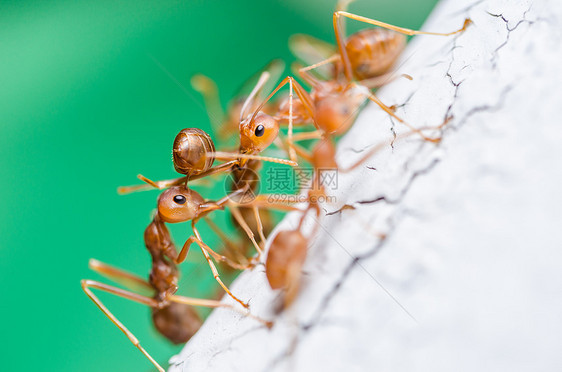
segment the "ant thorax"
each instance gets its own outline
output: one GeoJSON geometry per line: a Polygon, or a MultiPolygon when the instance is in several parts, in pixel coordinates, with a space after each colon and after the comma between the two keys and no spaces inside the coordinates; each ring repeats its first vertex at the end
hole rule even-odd
{"type": "Polygon", "coordinates": [[[293,125],[299,125],[312,122],[312,117],[310,113],[299,98],[293,98],[292,103],[292,109],[290,106],[290,97],[286,96],[280,102],[278,106],[277,113],[277,118],[281,121],[287,123],[292,114],[293,125]]]}
{"type": "Polygon", "coordinates": [[[316,117],[316,122],[321,129],[326,133],[336,135],[344,133],[354,122],[361,104],[362,105],[369,93],[366,87],[355,85],[348,85],[342,92],[322,90],[317,90],[313,97],[315,101],[316,117]]]}

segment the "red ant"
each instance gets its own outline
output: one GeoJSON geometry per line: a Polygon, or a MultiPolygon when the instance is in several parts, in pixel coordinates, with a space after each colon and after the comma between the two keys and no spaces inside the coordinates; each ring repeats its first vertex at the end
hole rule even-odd
{"type": "MultiPolygon", "coordinates": [[[[386,75],[404,48],[406,38],[401,34],[412,35],[422,34],[447,36],[463,32],[471,22],[468,18],[461,29],[448,33],[439,33],[410,30],[349,13],[343,10],[337,10],[333,16],[334,29],[339,53],[313,65],[299,69],[299,74],[312,88],[311,93],[307,92],[295,81],[295,89],[299,97],[293,104],[295,125],[313,121],[318,131],[296,135],[294,140],[317,138],[323,135],[340,135],[350,127],[365,97],[374,102],[395,119],[417,132],[426,140],[432,142],[439,142],[439,138],[431,138],[424,135],[420,130],[413,127],[395,114],[393,108],[387,106],[366,88],[376,88],[389,79],[386,75]],[[344,41],[344,33],[340,18],[348,18],[382,27],[362,30],[352,35],[344,41]],[[320,80],[308,72],[331,63],[336,64],[330,80],[320,80]],[[343,78],[337,73],[343,69],[343,78]],[[354,77],[360,80],[357,83],[353,81],[354,77]]],[[[300,51],[321,44],[305,37],[293,39],[293,50],[300,51]],[[300,42],[307,45],[298,45],[300,42]]],[[[279,108],[287,114],[287,104],[283,103],[279,108]]],[[[349,2],[341,2],[339,8],[344,9],[349,2]]],[[[327,49],[324,45],[318,54],[325,53],[327,49]]],[[[289,138],[289,146],[293,139],[289,138]]]]}
{"type": "MultiPolygon", "coordinates": [[[[279,131],[279,123],[276,117],[264,113],[262,109],[282,85],[276,89],[255,109],[255,99],[269,78],[269,74],[266,70],[261,75],[258,82],[250,93],[240,111],[240,147],[238,152],[234,153],[216,152],[214,144],[209,135],[199,129],[191,128],[182,130],[175,139],[173,149],[173,157],[175,170],[187,176],[169,180],[155,182],[141,175],[138,177],[149,185],[159,189],[181,184],[185,184],[189,181],[218,173],[231,172],[234,182],[234,190],[244,187],[248,187],[247,193],[255,192],[254,176],[261,165],[260,161],[267,161],[291,165],[296,165],[295,161],[261,156],[257,155],[271,145],[277,138],[279,131]],[[218,166],[212,167],[213,159],[233,159],[218,166]]],[[[261,239],[265,240],[260,212],[257,208],[232,205],[230,209],[239,226],[246,232],[259,254],[261,255],[261,248],[254,239],[255,232],[259,231],[261,239]],[[253,229],[249,227],[245,220],[254,217],[253,229]]],[[[120,194],[145,189],[147,185],[124,187],[119,189],[120,194]]],[[[289,138],[292,132],[290,118],[289,123],[289,138]]]]}
{"type": "MultiPolygon", "coordinates": [[[[191,86],[202,95],[210,122],[214,132],[221,143],[228,142],[231,137],[239,133],[239,128],[241,113],[242,109],[251,93],[255,88],[262,75],[263,72],[267,72],[270,77],[258,90],[252,103],[248,108],[251,111],[255,110],[256,104],[262,101],[265,97],[263,93],[271,90],[278,80],[285,67],[285,63],[281,60],[277,59],[270,62],[244,82],[230,101],[225,112],[221,105],[217,84],[210,78],[201,74],[194,75],[191,79],[191,86]]],[[[266,107],[265,112],[270,113],[270,107],[266,107]]]]}
{"type": "Polygon", "coordinates": [[[149,185],[119,187],[118,192],[122,194],[148,189],[152,187],[160,189],[182,184],[214,174],[229,172],[236,167],[243,166],[249,160],[265,161],[294,166],[298,165],[295,161],[291,160],[260,156],[258,155],[271,145],[277,138],[279,131],[279,123],[275,118],[261,111],[271,96],[250,114],[249,108],[253,105],[253,101],[257,93],[269,78],[269,72],[264,72],[250,95],[245,102],[241,110],[239,127],[240,135],[240,144],[239,151],[231,153],[214,151],[214,143],[208,134],[197,128],[188,128],[181,131],[176,137],[173,148],[174,166],[176,170],[186,176],[169,180],[159,181],[153,181],[141,175],[137,177],[149,185]],[[215,167],[211,166],[215,159],[228,161],[215,167]]]}
{"type": "MultiPolygon", "coordinates": [[[[307,205],[302,214],[297,227],[292,230],[280,231],[272,240],[266,259],[265,268],[266,275],[271,288],[275,290],[281,288],[284,292],[284,308],[288,307],[293,301],[298,293],[302,270],[306,257],[309,238],[305,237],[302,231],[302,224],[311,209],[315,214],[315,219],[318,227],[321,212],[320,201],[328,199],[322,178],[323,172],[331,171],[346,172],[351,171],[388,144],[384,142],[377,144],[353,164],[344,169],[338,166],[336,159],[336,149],[331,139],[324,137],[318,141],[310,152],[294,144],[297,154],[309,162],[313,167],[314,172],[307,194],[307,205]]],[[[272,197],[265,195],[260,195],[254,204],[261,203],[267,205],[267,201],[272,197]]],[[[416,133],[412,131],[401,135],[393,141],[407,137],[416,133]]],[[[376,234],[377,238],[384,238],[384,234],[376,234]]],[[[314,237],[316,229],[309,235],[314,237]]]]}
{"type": "Polygon", "coordinates": [[[95,260],[90,260],[90,267],[95,271],[130,288],[141,290],[152,290],[154,295],[150,297],[92,280],[81,280],[82,288],[87,295],[100,309],[160,371],[165,371],[140,344],[138,340],[105,306],[90,289],[98,289],[149,306],[152,310],[152,320],[157,330],[173,343],[184,343],[191,338],[201,325],[201,320],[191,306],[218,307],[226,307],[251,317],[270,327],[271,323],[256,317],[231,305],[212,300],[185,297],[176,295],[179,273],[176,265],[184,260],[191,242],[196,242],[200,247],[217,281],[230,296],[247,308],[248,306],[232,294],[222,282],[214,265],[210,259],[210,255],[219,260],[229,260],[225,257],[218,255],[202,242],[195,225],[196,220],[212,211],[223,208],[227,201],[228,196],[216,202],[204,201],[199,194],[182,186],[175,186],[163,192],[158,199],[158,212],[146,229],[144,235],[145,244],[152,258],[152,267],[148,281],[122,270],[110,266],[95,260]],[[181,222],[191,220],[195,237],[190,237],[178,255],[165,222],[172,223],[181,222]]]}

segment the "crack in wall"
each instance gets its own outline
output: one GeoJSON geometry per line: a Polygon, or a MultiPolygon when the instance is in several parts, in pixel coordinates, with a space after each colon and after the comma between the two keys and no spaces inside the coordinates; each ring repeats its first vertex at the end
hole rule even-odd
{"type": "MultiPolygon", "coordinates": [[[[361,264],[361,262],[372,257],[382,249],[396,227],[397,223],[392,221],[395,216],[389,216],[389,228],[384,237],[379,240],[372,249],[361,255],[353,256],[351,260],[333,286],[322,299],[316,309],[313,313],[312,320],[307,323],[299,325],[300,335],[293,341],[298,344],[303,336],[318,325],[322,323],[322,317],[330,303],[340,290],[353,271],[359,267],[366,271],[387,294],[417,323],[417,320],[383,287],[361,264]]],[[[424,168],[414,172],[404,187],[401,191],[400,195],[397,199],[389,201],[384,197],[377,198],[372,201],[361,201],[356,203],[367,204],[380,201],[385,201],[386,203],[398,205],[405,197],[417,178],[430,172],[438,164],[439,160],[435,158],[429,165],[424,168]]],[[[286,358],[290,356],[297,345],[293,344],[274,358],[264,371],[269,371],[286,358]]],[[[335,211],[330,214],[335,214],[335,211]]]]}
{"type": "Polygon", "coordinates": [[[427,167],[412,173],[407,182],[400,192],[398,197],[394,199],[388,197],[384,195],[378,196],[374,198],[365,200],[360,200],[353,202],[350,204],[345,204],[337,210],[330,212],[326,213],[326,216],[329,216],[342,213],[345,210],[353,210],[358,209],[352,204],[359,204],[363,205],[374,204],[379,202],[383,202],[390,205],[397,205],[402,201],[413,184],[413,183],[419,176],[427,173],[436,166],[440,159],[434,159],[427,167]]]}
{"type": "MultiPolygon", "coordinates": [[[[359,266],[361,261],[373,256],[383,248],[387,239],[383,238],[370,250],[362,255],[355,256],[344,270],[337,281],[320,302],[310,322],[299,325],[300,335],[297,342],[320,322],[323,315],[328,308],[330,303],[340,290],[351,273],[359,266]]],[[[399,205],[413,185],[416,178],[431,171],[440,160],[435,158],[426,168],[414,172],[395,200],[383,195],[367,200],[360,200],[343,206],[336,211],[326,212],[326,216],[340,214],[345,210],[355,210],[356,208],[353,204],[365,205],[379,203],[384,203],[392,205],[399,205]]],[[[500,110],[513,86],[507,85],[499,95],[497,103],[489,105],[476,106],[466,112],[462,119],[458,121],[456,127],[444,127],[444,133],[462,126],[475,114],[485,112],[494,112],[500,110]]],[[[445,113],[445,118],[448,118],[458,97],[460,85],[466,80],[455,81],[452,71],[452,67],[455,60],[454,51],[458,48],[456,36],[453,42],[453,46],[450,50],[451,60],[447,69],[446,76],[454,87],[452,101],[445,113]]],[[[533,23],[524,18],[529,9],[523,15],[523,19],[510,29],[508,22],[504,17],[500,16],[505,23],[508,34],[505,41],[496,48],[492,57],[492,62],[494,69],[498,52],[509,43],[509,34],[525,22],[533,23]]],[[[273,359],[265,371],[269,371],[290,356],[296,345],[292,345],[273,359]]],[[[391,220],[396,216],[390,216],[390,228],[386,237],[390,237],[399,222],[391,220]]],[[[484,1],[480,0],[466,8],[466,13],[484,1]]],[[[466,69],[466,64],[461,70],[466,69]]],[[[412,157],[419,153],[419,150],[412,157]]],[[[408,160],[405,165],[407,168],[408,160]]]]}
{"type": "Polygon", "coordinates": [[[532,4],[527,10],[523,12],[522,18],[513,27],[509,27],[509,21],[502,13],[498,14],[494,14],[489,12],[487,12],[490,16],[501,19],[505,23],[505,27],[507,31],[506,39],[492,52],[492,65],[495,70],[497,67],[497,62],[498,52],[507,45],[510,39],[511,33],[517,29],[521,24],[526,23],[533,24],[534,22],[526,19],[527,13],[532,9],[532,4]]]}
{"type": "MultiPolygon", "coordinates": [[[[333,284],[320,299],[309,320],[298,325],[298,337],[290,342],[283,351],[271,359],[264,371],[268,372],[290,357],[301,341],[316,327],[324,325],[326,321],[323,317],[352,273],[362,267],[361,263],[377,254],[385,245],[403,218],[403,214],[398,214],[396,209],[386,218],[389,227],[386,235],[364,253],[357,255],[350,255],[351,259],[341,272],[333,284]]],[[[440,159],[434,158],[430,163],[421,169],[413,171],[397,197],[392,199],[385,195],[380,195],[370,199],[356,201],[349,204],[345,204],[337,210],[325,213],[326,216],[340,214],[344,211],[358,209],[355,205],[368,205],[384,203],[388,205],[399,206],[413,186],[417,178],[432,171],[435,166],[439,163],[440,159]]],[[[497,95],[495,103],[475,106],[467,110],[456,120],[455,126],[448,125],[442,130],[443,138],[449,131],[455,132],[469,121],[475,115],[486,112],[492,113],[501,110],[508,96],[514,85],[506,85],[497,95]]],[[[454,108],[458,98],[460,86],[468,79],[457,80],[453,68],[455,57],[455,50],[463,47],[458,45],[458,36],[453,39],[453,45],[446,58],[451,57],[445,75],[454,88],[450,104],[445,111],[445,118],[449,117],[454,108]]],[[[494,71],[497,67],[497,60],[500,52],[510,41],[510,34],[518,28],[523,23],[533,24],[535,22],[526,19],[527,13],[531,10],[532,5],[522,14],[522,18],[512,27],[508,26],[510,22],[503,14],[486,13],[504,22],[507,32],[506,38],[492,51],[490,61],[494,71]]],[[[407,172],[411,163],[416,160],[425,148],[426,143],[421,143],[419,148],[414,151],[404,165],[407,172]]],[[[251,330],[232,338],[227,349],[216,353],[210,358],[209,363],[218,355],[231,349],[232,342],[255,330],[251,330]]],[[[454,14],[467,14],[477,6],[485,2],[485,0],[480,0],[454,14]]],[[[405,103],[397,107],[402,107],[409,102],[415,92],[407,98],[405,103]]],[[[371,146],[358,150],[350,149],[356,153],[363,152],[371,146]]],[[[435,66],[447,62],[443,60],[431,64],[435,66]]],[[[469,65],[465,65],[459,71],[466,69],[469,65]]]]}

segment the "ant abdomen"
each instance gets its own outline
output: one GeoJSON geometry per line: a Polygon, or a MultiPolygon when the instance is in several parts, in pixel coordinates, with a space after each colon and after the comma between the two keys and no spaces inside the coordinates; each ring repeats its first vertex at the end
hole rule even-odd
{"type": "Polygon", "coordinates": [[[338,165],[336,161],[336,148],[333,142],[329,138],[325,138],[320,140],[314,147],[311,153],[312,158],[312,162],[318,170],[337,169],[338,165]]]}
{"type": "Polygon", "coordinates": [[[273,240],[269,250],[265,265],[267,279],[272,289],[287,289],[297,284],[296,282],[300,277],[301,269],[306,257],[307,249],[307,240],[299,230],[291,230],[287,231],[280,231],[273,240]]]}
{"type": "Polygon", "coordinates": [[[388,29],[378,28],[369,28],[355,33],[348,38],[345,46],[355,77],[360,80],[376,77],[388,72],[406,45],[406,37],[403,35],[388,29]]]}
{"type": "Polygon", "coordinates": [[[202,130],[197,128],[187,128],[180,131],[176,137],[173,144],[173,159],[174,167],[177,172],[188,176],[197,175],[204,172],[210,168],[215,160],[214,156],[208,153],[215,153],[215,146],[210,136],[202,130]]]}
{"type": "Polygon", "coordinates": [[[152,315],[153,322],[157,330],[172,342],[176,344],[182,344],[187,342],[199,329],[202,323],[202,322],[196,311],[191,306],[179,303],[171,302],[169,305],[163,308],[153,308],[152,315]]]}

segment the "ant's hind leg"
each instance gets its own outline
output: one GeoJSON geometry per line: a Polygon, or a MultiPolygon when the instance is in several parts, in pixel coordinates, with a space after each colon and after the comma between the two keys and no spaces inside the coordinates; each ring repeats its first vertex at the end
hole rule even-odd
{"type": "Polygon", "coordinates": [[[267,321],[250,313],[249,311],[245,311],[238,308],[229,304],[223,303],[219,301],[213,300],[193,298],[181,296],[174,295],[170,297],[170,301],[184,304],[192,306],[198,306],[212,308],[227,308],[239,313],[244,316],[246,316],[256,320],[268,327],[272,326],[272,321],[267,321]]]}
{"type": "Polygon", "coordinates": [[[427,137],[420,129],[416,128],[395,114],[393,109],[384,104],[375,94],[369,93],[367,98],[375,103],[388,114],[395,119],[401,123],[406,126],[411,130],[421,136],[425,141],[436,143],[440,142],[441,138],[435,138],[427,137]]]}
{"type": "Polygon", "coordinates": [[[366,79],[359,81],[359,84],[366,87],[370,89],[376,89],[381,87],[387,84],[400,78],[404,78],[409,80],[413,80],[412,76],[405,74],[398,74],[394,71],[392,72],[386,73],[382,75],[371,78],[366,79]]]}
{"type": "Polygon", "coordinates": [[[435,32],[429,32],[405,28],[396,26],[376,20],[361,16],[357,15],[344,11],[335,11],[334,14],[334,20],[338,20],[339,16],[344,17],[388,29],[404,34],[411,36],[416,35],[424,35],[447,36],[451,36],[463,32],[472,22],[469,18],[465,19],[463,25],[460,29],[450,32],[445,33],[435,32]]]}
{"type": "Polygon", "coordinates": [[[314,130],[316,131],[302,132],[298,133],[293,136],[293,142],[297,142],[306,140],[321,139],[323,135],[321,131],[319,130],[314,130]]]}
{"type": "Polygon", "coordinates": [[[139,340],[121,323],[93,293],[90,288],[100,290],[152,307],[157,307],[158,305],[157,301],[151,298],[144,296],[115,287],[91,280],[82,280],[81,283],[82,288],[86,294],[111,321],[112,321],[143,354],[160,372],[166,372],[140,344],[139,340]]]}
{"type": "Polygon", "coordinates": [[[153,289],[149,283],[144,279],[136,275],[124,270],[115,267],[94,259],[89,259],[89,268],[103,276],[117,283],[122,285],[131,290],[138,292],[152,291],[153,289]]]}
{"type": "Polygon", "coordinates": [[[265,247],[266,242],[266,238],[264,234],[264,230],[263,225],[260,214],[259,213],[259,209],[256,205],[252,205],[252,208],[256,222],[257,228],[260,238],[262,245],[262,247],[265,247]]]}
{"type": "MultiPolygon", "coordinates": [[[[258,253],[258,256],[261,257],[263,253],[262,249],[256,241],[254,234],[251,230],[246,221],[240,212],[238,208],[233,203],[229,203],[229,208],[232,214],[232,215],[245,232],[251,241],[255,248],[258,253]]],[[[259,221],[258,226],[261,225],[261,220],[258,215],[257,217],[259,221]]]]}

